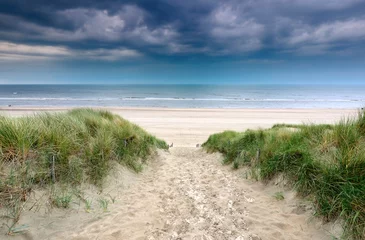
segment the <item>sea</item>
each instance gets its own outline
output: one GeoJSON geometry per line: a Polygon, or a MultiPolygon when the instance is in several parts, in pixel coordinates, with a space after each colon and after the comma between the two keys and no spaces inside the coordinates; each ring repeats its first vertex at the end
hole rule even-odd
{"type": "Polygon", "coordinates": [[[0,107],[7,107],[11,106],[18,107],[82,107],[148,107],[171,108],[294,108],[360,108],[365,107],[365,85],[352,86],[334,85],[180,85],[140,85],[0,85],[0,107]]]}

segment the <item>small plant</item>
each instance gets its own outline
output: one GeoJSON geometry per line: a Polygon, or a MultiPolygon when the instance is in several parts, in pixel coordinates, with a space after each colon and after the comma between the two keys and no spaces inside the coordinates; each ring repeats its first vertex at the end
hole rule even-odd
{"type": "Polygon", "coordinates": [[[63,194],[60,196],[55,196],[52,200],[53,205],[54,205],[59,208],[69,208],[72,198],[72,195],[68,194],[63,194]]]}
{"type": "Polygon", "coordinates": [[[238,169],[240,165],[238,159],[235,159],[233,163],[233,169],[238,169]]]}
{"type": "Polygon", "coordinates": [[[8,230],[7,235],[13,236],[13,235],[17,234],[21,234],[29,230],[29,226],[27,225],[22,225],[17,227],[13,226],[11,227],[8,226],[8,230]]]}
{"type": "Polygon", "coordinates": [[[85,206],[85,210],[86,212],[90,212],[92,209],[92,201],[87,199],[84,200],[85,206]]]}
{"type": "Polygon", "coordinates": [[[257,182],[260,178],[259,171],[258,169],[253,167],[253,169],[252,167],[249,171],[249,174],[251,178],[256,180],[257,182]]]}
{"type": "Polygon", "coordinates": [[[274,194],[274,198],[279,201],[286,199],[285,198],[283,194],[283,192],[277,192],[274,194]]]}
{"type": "Polygon", "coordinates": [[[100,206],[103,211],[105,212],[109,211],[108,210],[109,201],[107,199],[101,198],[100,197],[99,202],[100,206]]]}
{"type": "Polygon", "coordinates": [[[108,194],[109,197],[113,204],[114,204],[116,200],[116,196],[113,197],[111,194],[108,194]]]}
{"type": "Polygon", "coordinates": [[[6,225],[8,229],[7,234],[9,235],[13,235],[13,234],[22,232],[26,230],[26,229],[24,226],[16,227],[20,219],[20,216],[22,212],[24,209],[24,204],[26,204],[19,199],[17,199],[7,205],[6,207],[8,212],[4,217],[10,220],[10,224],[4,224],[6,225]]]}

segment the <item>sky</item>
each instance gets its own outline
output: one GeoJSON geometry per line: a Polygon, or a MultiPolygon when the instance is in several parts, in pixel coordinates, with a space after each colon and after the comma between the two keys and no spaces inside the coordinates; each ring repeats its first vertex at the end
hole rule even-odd
{"type": "Polygon", "coordinates": [[[365,84],[365,0],[167,0],[124,0],[71,0],[0,0],[0,84],[55,84],[59,83],[124,84],[130,83],[169,84],[283,84],[287,83],[296,84],[365,84]]]}

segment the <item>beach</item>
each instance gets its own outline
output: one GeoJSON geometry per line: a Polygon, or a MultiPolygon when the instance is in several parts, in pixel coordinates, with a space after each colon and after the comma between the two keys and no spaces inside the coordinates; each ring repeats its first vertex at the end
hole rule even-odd
{"type": "MultiPolygon", "coordinates": [[[[162,108],[118,108],[114,107],[100,108],[97,109],[105,109],[117,114],[130,121],[139,125],[146,130],[171,144],[182,147],[193,147],[206,141],[209,135],[226,130],[244,131],[248,129],[268,128],[277,123],[297,124],[306,123],[333,123],[337,122],[343,118],[356,115],[358,109],[184,109],[162,108]]],[[[69,107],[4,107],[0,109],[0,113],[5,115],[18,116],[46,111],[53,112],[66,111],[69,107]]]]}

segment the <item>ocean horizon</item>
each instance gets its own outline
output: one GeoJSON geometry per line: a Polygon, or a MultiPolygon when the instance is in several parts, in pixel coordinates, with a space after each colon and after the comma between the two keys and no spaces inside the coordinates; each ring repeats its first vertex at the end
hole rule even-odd
{"type": "Polygon", "coordinates": [[[151,107],[174,108],[294,108],[360,108],[365,106],[365,85],[285,85],[219,85],[197,84],[192,85],[174,84],[109,84],[105,85],[97,84],[51,84],[47,85],[39,84],[30,85],[24,84],[16,84],[12,85],[0,85],[0,106],[37,107],[47,107],[51,106],[66,107],[151,107]]]}

